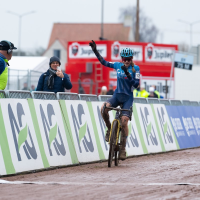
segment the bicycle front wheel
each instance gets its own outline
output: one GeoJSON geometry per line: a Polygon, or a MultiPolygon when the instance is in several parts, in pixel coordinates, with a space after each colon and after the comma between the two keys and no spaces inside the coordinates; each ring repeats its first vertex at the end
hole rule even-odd
{"type": "Polygon", "coordinates": [[[118,121],[114,121],[113,124],[111,132],[110,141],[109,155],[108,160],[108,167],[111,167],[112,166],[112,162],[114,154],[114,150],[116,145],[116,138],[118,127],[118,121]]]}

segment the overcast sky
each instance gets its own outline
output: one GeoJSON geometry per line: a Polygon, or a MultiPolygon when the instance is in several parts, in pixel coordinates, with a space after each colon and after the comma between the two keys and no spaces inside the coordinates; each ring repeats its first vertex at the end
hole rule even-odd
{"type": "MultiPolygon", "coordinates": [[[[101,0],[6,0],[0,0],[1,6],[1,10],[0,14],[1,22],[0,40],[6,39],[12,41],[16,46],[18,45],[19,17],[7,13],[8,10],[20,14],[27,13],[31,11],[35,11],[35,13],[22,17],[21,42],[21,49],[33,49],[40,46],[46,48],[49,40],[53,24],[54,22],[69,23],[101,23],[101,0]]],[[[190,43],[190,26],[178,21],[179,19],[187,21],[191,23],[192,22],[200,21],[200,16],[199,12],[200,8],[200,0],[140,0],[140,7],[158,28],[160,32],[157,39],[157,43],[170,43],[177,44],[185,42],[189,45],[190,43]]],[[[104,23],[119,23],[119,18],[120,8],[123,8],[136,5],[136,0],[104,0],[104,23]]],[[[192,35],[193,45],[200,45],[200,23],[193,25],[193,33],[192,35]]]]}

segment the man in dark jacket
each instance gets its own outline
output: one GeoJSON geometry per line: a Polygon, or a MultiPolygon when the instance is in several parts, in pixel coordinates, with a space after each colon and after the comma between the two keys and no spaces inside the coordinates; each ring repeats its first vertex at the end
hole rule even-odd
{"type": "Polygon", "coordinates": [[[107,95],[113,95],[114,93],[113,87],[110,83],[109,88],[109,92],[108,90],[107,95]]]}
{"type": "Polygon", "coordinates": [[[35,91],[40,91],[55,92],[55,93],[59,92],[63,92],[66,90],[64,90],[65,88],[69,90],[70,89],[72,88],[72,85],[70,81],[69,76],[61,71],[62,70],[57,69],[61,64],[59,58],[58,58],[54,56],[50,58],[49,66],[50,66],[48,70],[40,76],[37,87],[37,90],[35,91]]]}

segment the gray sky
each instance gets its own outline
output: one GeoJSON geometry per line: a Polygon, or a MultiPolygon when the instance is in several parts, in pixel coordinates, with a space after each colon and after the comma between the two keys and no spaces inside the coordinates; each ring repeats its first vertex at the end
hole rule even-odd
{"type": "MultiPolygon", "coordinates": [[[[8,10],[20,14],[26,13],[30,11],[36,11],[36,13],[25,16],[22,18],[21,41],[21,49],[33,49],[41,46],[46,48],[49,40],[52,27],[54,22],[79,23],[101,23],[101,0],[26,0],[0,0],[1,6],[1,10],[0,14],[1,22],[0,40],[4,39],[9,40],[18,46],[19,17],[7,13],[8,10]]],[[[189,25],[179,22],[178,19],[184,20],[190,22],[200,21],[199,8],[200,10],[200,0],[140,0],[140,7],[159,29],[160,33],[157,39],[157,43],[170,43],[177,44],[185,41],[189,46],[190,42],[189,25]]],[[[104,23],[119,23],[119,18],[120,8],[136,5],[136,0],[104,0],[104,23]]],[[[192,35],[193,45],[197,45],[200,44],[200,23],[193,25],[193,33],[192,35]]]]}

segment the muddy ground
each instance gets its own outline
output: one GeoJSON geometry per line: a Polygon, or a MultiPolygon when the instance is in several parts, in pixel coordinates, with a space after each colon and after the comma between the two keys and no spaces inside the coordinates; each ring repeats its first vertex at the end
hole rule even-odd
{"type": "Polygon", "coordinates": [[[118,167],[107,168],[107,162],[106,162],[75,166],[29,174],[6,177],[2,177],[1,179],[9,181],[17,181],[40,182],[42,185],[34,184],[18,184],[14,185],[8,184],[0,184],[0,199],[49,199],[47,200],[56,199],[141,199],[200,199],[200,148],[192,149],[174,152],[130,158],[125,161],[121,161],[118,167]],[[195,183],[198,185],[173,185],[177,183],[195,183]]]}

